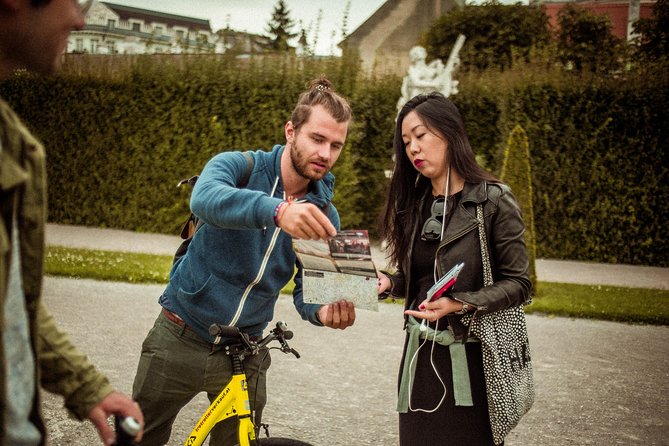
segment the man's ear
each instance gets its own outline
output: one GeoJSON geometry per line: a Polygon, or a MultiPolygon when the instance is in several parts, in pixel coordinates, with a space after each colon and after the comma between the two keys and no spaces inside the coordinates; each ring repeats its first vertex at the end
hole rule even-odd
{"type": "Polygon", "coordinates": [[[292,121],[287,121],[284,128],[285,132],[285,135],[287,143],[291,143],[294,139],[295,135],[295,129],[293,125],[292,121]]]}

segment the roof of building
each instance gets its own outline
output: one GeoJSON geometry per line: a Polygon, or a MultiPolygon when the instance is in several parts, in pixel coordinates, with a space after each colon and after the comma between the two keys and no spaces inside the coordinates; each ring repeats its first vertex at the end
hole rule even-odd
{"type": "Polygon", "coordinates": [[[350,42],[357,42],[370,33],[372,29],[376,26],[395,8],[395,4],[402,0],[387,0],[371,15],[361,24],[344,38],[338,45],[341,46],[350,42]]]}
{"type": "Polygon", "coordinates": [[[119,15],[120,20],[137,19],[142,20],[148,23],[154,22],[163,23],[169,27],[179,26],[190,29],[212,31],[209,20],[189,17],[155,11],[132,7],[106,2],[100,2],[119,15]]]}

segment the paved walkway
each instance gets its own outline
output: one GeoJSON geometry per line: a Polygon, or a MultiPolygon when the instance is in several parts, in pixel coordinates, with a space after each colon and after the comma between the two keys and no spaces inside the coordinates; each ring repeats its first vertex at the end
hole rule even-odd
{"type": "MultiPolygon", "coordinates": [[[[669,268],[626,265],[617,265],[542,259],[537,259],[536,266],[539,280],[549,282],[592,284],[660,289],[669,289],[669,268]]],[[[172,255],[182,240],[178,236],[144,233],[120,230],[49,224],[46,229],[46,242],[50,245],[64,246],[81,248],[172,255]]],[[[382,268],[386,266],[386,260],[379,247],[374,247],[373,253],[377,267],[382,268]]]]}

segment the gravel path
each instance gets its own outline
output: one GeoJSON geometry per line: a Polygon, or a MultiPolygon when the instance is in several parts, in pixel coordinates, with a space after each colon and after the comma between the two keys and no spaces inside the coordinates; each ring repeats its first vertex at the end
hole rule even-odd
{"type": "MultiPolygon", "coordinates": [[[[637,325],[530,315],[528,321],[538,397],[533,408],[507,439],[506,446],[535,445],[669,445],[669,393],[669,327],[637,325]]],[[[291,345],[302,354],[302,359],[274,353],[269,377],[270,395],[265,418],[274,436],[293,436],[322,446],[397,445],[397,416],[394,411],[396,379],[403,337],[400,305],[381,305],[379,312],[358,311],[356,325],[342,332],[316,327],[300,320],[289,298],[281,298],[276,308],[275,318],[285,320],[296,333],[291,345]]],[[[45,278],[45,299],[63,329],[122,392],[130,393],[142,341],[158,313],[157,297],[164,287],[160,285],[140,285],[59,278],[45,278]]],[[[85,446],[97,444],[97,434],[90,423],[81,424],[68,418],[58,397],[46,394],[44,408],[50,435],[50,445],[85,446]]],[[[178,417],[169,445],[181,445],[207,403],[202,395],[192,401],[178,417]]]]}

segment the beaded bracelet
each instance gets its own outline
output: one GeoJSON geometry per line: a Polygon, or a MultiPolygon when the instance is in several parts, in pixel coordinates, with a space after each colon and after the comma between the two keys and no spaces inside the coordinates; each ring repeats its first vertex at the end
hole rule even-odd
{"type": "Polygon", "coordinates": [[[279,217],[279,213],[282,207],[288,203],[287,201],[281,201],[275,208],[274,212],[273,217],[274,222],[277,227],[279,226],[279,221],[278,223],[279,217]]]}
{"type": "Polygon", "coordinates": [[[273,218],[276,226],[279,227],[279,221],[281,218],[283,214],[284,211],[285,213],[284,204],[287,208],[287,206],[293,203],[293,201],[292,197],[289,197],[288,199],[279,203],[275,209],[273,218]]]}

